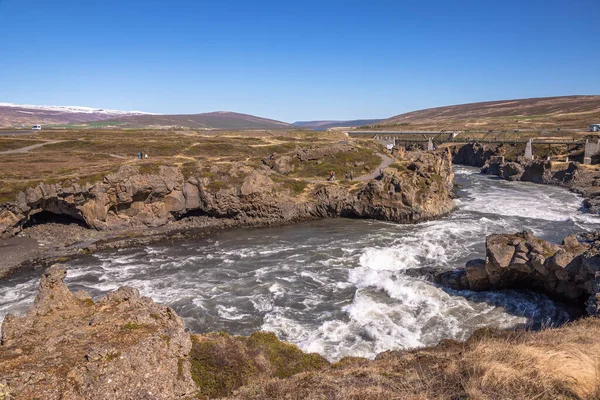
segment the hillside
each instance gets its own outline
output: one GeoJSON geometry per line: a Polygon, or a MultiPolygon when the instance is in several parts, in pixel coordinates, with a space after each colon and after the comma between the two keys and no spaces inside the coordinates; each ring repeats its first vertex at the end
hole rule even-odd
{"type": "Polygon", "coordinates": [[[0,128],[24,127],[28,128],[35,124],[58,127],[83,128],[113,128],[180,127],[196,129],[276,129],[287,128],[292,125],[283,122],[234,112],[214,112],[198,114],[163,115],[134,111],[124,111],[100,109],[76,106],[51,106],[21,105],[9,103],[0,103],[0,128]]]}
{"type": "Polygon", "coordinates": [[[228,112],[223,111],[198,114],[164,115],[143,115],[127,116],[105,121],[105,123],[118,125],[121,127],[182,127],[196,129],[276,129],[289,128],[291,125],[287,123],[240,113],[228,112]]]}
{"type": "Polygon", "coordinates": [[[316,130],[326,130],[330,128],[341,127],[356,127],[366,125],[375,124],[379,123],[382,119],[361,119],[359,120],[349,120],[345,121],[335,120],[308,121],[298,121],[293,123],[292,125],[303,128],[308,128],[316,130]]]}
{"type": "Polygon", "coordinates": [[[523,99],[485,102],[448,106],[415,111],[395,116],[380,122],[376,125],[384,127],[397,126],[412,127],[425,130],[452,129],[553,129],[557,128],[586,129],[588,125],[600,121],[600,95],[588,96],[570,96],[523,99]]]}
{"type": "Polygon", "coordinates": [[[8,103],[0,103],[0,127],[13,127],[24,126],[29,127],[35,124],[53,125],[58,124],[87,123],[126,116],[139,115],[147,115],[149,114],[137,111],[124,111],[100,109],[76,106],[51,106],[23,105],[8,103]]]}

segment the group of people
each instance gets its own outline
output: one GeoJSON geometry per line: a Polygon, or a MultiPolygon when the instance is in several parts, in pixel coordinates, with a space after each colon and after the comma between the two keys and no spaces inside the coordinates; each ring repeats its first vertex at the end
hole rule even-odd
{"type": "MultiPolygon", "coordinates": [[[[344,178],[346,179],[344,180],[353,180],[353,171],[348,172],[345,172],[344,178]]],[[[332,170],[331,169],[330,174],[328,180],[328,181],[332,181],[336,180],[335,172],[332,170]]]]}
{"type": "Polygon", "coordinates": [[[148,159],[148,154],[146,153],[138,152],[137,157],[138,155],[138,159],[148,159]]]}

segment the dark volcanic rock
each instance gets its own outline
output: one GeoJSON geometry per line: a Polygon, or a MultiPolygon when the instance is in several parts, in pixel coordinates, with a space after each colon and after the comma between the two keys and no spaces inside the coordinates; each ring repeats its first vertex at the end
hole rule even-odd
{"type": "MultiPolygon", "coordinates": [[[[513,162],[508,162],[503,164],[498,165],[498,171],[497,175],[503,179],[516,181],[520,180],[524,172],[523,167],[519,163],[513,162]]],[[[490,174],[494,174],[492,169],[487,172],[490,174]]]]}
{"type": "Polygon", "coordinates": [[[483,167],[490,157],[497,154],[497,150],[494,148],[484,144],[474,143],[470,143],[459,148],[453,156],[453,163],[458,164],[467,165],[479,167],[483,167]]]}
{"type": "Polygon", "coordinates": [[[486,238],[486,259],[469,261],[464,269],[436,274],[436,282],[457,289],[466,289],[479,291],[512,288],[528,288],[542,291],[554,297],[570,301],[587,301],[589,315],[598,315],[599,310],[600,270],[600,241],[598,233],[583,237],[581,243],[573,234],[566,237],[560,246],[537,238],[528,231],[516,234],[493,234],[486,238]]]}

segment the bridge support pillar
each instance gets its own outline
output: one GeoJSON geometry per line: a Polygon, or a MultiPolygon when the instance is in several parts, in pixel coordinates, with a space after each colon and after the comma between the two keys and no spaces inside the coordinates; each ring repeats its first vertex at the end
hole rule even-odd
{"type": "Polygon", "coordinates": [[[533,155],[532,146],[532,139],[530,139],[527,143],[526,145],[524,157],[526,160],[530,160],[530,161],[534,159],[533,155]]]}

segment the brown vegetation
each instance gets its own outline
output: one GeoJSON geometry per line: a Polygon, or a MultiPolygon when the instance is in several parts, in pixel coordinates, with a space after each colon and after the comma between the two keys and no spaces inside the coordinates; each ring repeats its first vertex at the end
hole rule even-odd
{"type": "Polygon", "coordinates": [[[555,97],[498,101],[475,103],[441,107],[415,111],[395,116],[377,123],[376,126],[389,129],[391,127],[404,130],[416,129],[421,130],[432,130],[449,129],[462,130],[515,129],[529,129],[540,130],[545,129],[568,128],[586,130],[589,124],[596,123],[600,120],[600,96],[566,96],[555,97]]]}
{"type": "Polygon", "coordinates": [[[232,399],[348,399],[358,400],[377,399],[549,399],[596,399],[600,397],[600,342],[596,339],[600,328],[600,319],[588,318],[563,327],[536,332],[517,332],[486,329],[478,330],[467,342],[444,341],[435,347],[410,351],[390,351],[379,354],[375,361],[358,358],[346,358],[324,371],[303,373],[286,380],[274,379],[245,386],[232,399]]]}
{"type": "MultiPolygon", "coordinates": [[[[40,183],[89,183],[100,180],[105,176],[116,171],[121,165],[132,164],[141,166],[143,170],[151,171],[161,165],[178,166],[186,177],[200,172],[214,177],[217,185],[241,181],[245,168],[256,168],[262,165],[262,159],[273,153],[287,153],[301,147],[317,145],[335,144],[343,137],[337,133],[298,131],[278,131],[273,134],[252,132],[187,132],[151,130],[130,131],[124,130],[74,130],[70,131],[42,131],[25,139],[0,137],[0,151],[18,149],[48,140],[61,140],[26,153],[0,154],[0,204],[12,200],[17,193],[28,187],[33,187],[40,183]],[[142,160],[137,159],[137,152],[148,154],[150,158],[142,160]],[[215,169],[220,173],[210,172],[215,169]]],[[[293,176],[281,177],[280,181],[294,192],[301,193],[301,188],[307,185],[298,178],[326,178],[331,168],[339,172],[355,163],[360,164],[356,171],[373,171],[381,161],[374,153],[377,149],[372,143],[364,142],[351,154],[339,154],[322,164],[299,169],[293,176]]]]}

